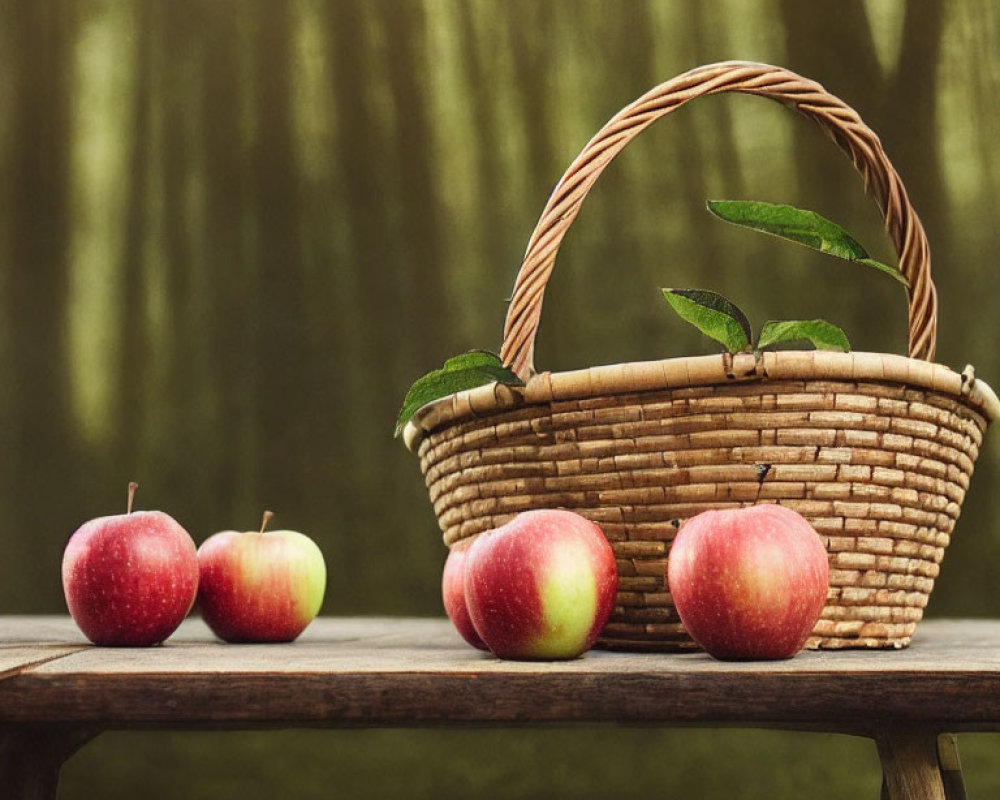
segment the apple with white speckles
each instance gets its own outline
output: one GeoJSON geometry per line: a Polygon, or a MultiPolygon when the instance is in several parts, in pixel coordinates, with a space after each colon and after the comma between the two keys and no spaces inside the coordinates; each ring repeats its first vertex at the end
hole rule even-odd
{"type": "Polygon", "coordinates": [[[137,484],[131,483],[129,487],[127,513],[97,518],[82,524],[71,536],[64,551],[62,563],[62,580],[65,597],[71,615],[83,633],[94,644],[106,646],[152,646],[160,643],[173,633],[190,611],[197,593],[198,571],[195,543],[185,529],[170,516],[160,511],[132,511],[137,484]]]}
{"type": "Polygon", "coordinates": [[[593,646],[612,611],[618,584],[617,566],[612,548],[599,526],[578,514],[564,509],[542,509],[523,512],[505,525],[479,535],[469,548],[465,570],[465,598],[474,628],[490,650],[500,658],[527,660],[574,659],[593,646]]]}
{"type": "Polygon", "coordinates": [[[822,613],[827,597],[829,582],[828,554],[819,535],[805,517],[786,507],[767,503],[736,509],[704,511],[682,523],[668,552],[667,581],[674,605],[689,635],[711,655],[721,660],[765,660],[790,658],[801,650],[822,613]]]}
{"type": "Polygon", "coordinates": [[[260,530],[246,532],[224,531],[211,535],[198,549],[200,580],[197,604],[203,619],[217,636],[226,642],[243,643],[290,642],[297,638],[319,612],[325,592],[326,568],[322,552],[312,539],[299,531],[283,530],[265,531],[273,512],[266,511],[260,530]]]}

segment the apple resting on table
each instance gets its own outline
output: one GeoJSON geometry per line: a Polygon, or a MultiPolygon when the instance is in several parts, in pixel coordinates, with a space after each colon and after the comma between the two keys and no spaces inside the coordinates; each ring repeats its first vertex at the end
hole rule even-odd
{"type": "Polygon", "coordinates": [[[188,532],[170,516],[160,511],[131,511],[137,485],[133,482],[129,487],[127,512],[122,515],[100,517],[86,522],[72,534],[65,549],[62,562],[62,582],[69,611],[79,628],[93,644],[108,646],[148,646],[159,644],[175,631],[192,607],[197,592],[198,570],[195,545],[188,532]]]}
{"type": "Polygon", "coordinates": [[[200,574],[198,605],[204,620],[217,636],[227,642],[289,642],[297,638],[319,612],[325,592],[326,568],[322,552],[309,537],[296,531],[284,530],[264,531],[273,514],[265,512],[261,530],[252,532],[223,531],[210,536],[200,547],[197,555],[200,574]]]}
{"type": "Polygon", "coordinates": [[[667,579],[674,605],[687,631],[708,653],[722,660],[757,660],[789,658],[801,650],[824,609],[829,585],[828,555],[819,534],[802,515],[778,504],[761,504],[739,509],[706,511],[683,522],[668,552],[667,579]]]}
{"type": "Polygon", "coordinates": [[[617,564],[611,547],[598,525],[571,511],[555,509],[525,511],[500,528],[479,534],[468,551],[464,589],[469,613],[476,632],[495,655],[507,659],[573,659],[593,646],[612,611],[618,583],[617,564]]]}
{"type": "Polygon", "coordinates": [[[466,602],[464,584],[468,550],[471,543],[469,540],[462,540],[451,547],[442,572],[442,600],[447,615],[457,631],[467,643],[479,649],[488,650],[487,646],[476,632],[471,619],[466,602]]]}

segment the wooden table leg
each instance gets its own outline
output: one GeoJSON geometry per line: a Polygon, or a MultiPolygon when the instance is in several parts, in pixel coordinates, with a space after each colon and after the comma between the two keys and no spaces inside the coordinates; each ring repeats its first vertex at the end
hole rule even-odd
{"type": "Polygon", "coordinates": [[[882,800],[950,800],[946,794],[939,758],[938,731],[921,727],[900,726],[883,729],[875,737],[883,771],[882,800]]]}
{"type": "Polygon", "coordinates": [[[946,796],[947,800],[967,800],[967,793],[959,755],[957,736],[953,734],[941,734],[938,739],[938,757],[946,796]]]}
{"type": "Polygon", "coordinates": [[[12,726],[0,729],[0,785],[4,790],[3,797],[12,800],[55,800],[58,788],[59,774],[63,763],[81,747],[97,735],[98,730],[47,726],[12,726]]]}

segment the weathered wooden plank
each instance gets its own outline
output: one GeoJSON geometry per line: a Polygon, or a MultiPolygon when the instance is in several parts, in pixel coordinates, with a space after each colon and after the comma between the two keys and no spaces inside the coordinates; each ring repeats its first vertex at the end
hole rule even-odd
{"type": "Polygon", "coordinates": [[[0,680],[10,677],[27,668],[31,668],[79,651],[82,646],[38,645],[12,646],[0,647],[0,680]]]}
{"type": "Polygon", "coordinates": [[[593,651],[571,662],[503,662],[463,644],[445,619],[333,618],[317,619],[295,643],[280,645],[231,645],[218,642],[198,619],[189,619],[163,646],[151,648],[98,648],[85,645],[69,620],[45,620],[51,639],[32,645],[27,637],[31,618],[0,618],[0,658],[6,653],[45,662],[54,654],[73,653],[72,658],[38,668],[45,673],[210,672],[256,673],[265,672],[430,671],[465,672],[472,668],[493,673],[544,674],[555,672],[610,674],[658,673],[773,674],[805,675],[813,673],[877,674],[930,672],[942,676],[979,672],[990,674],[1000,670],[1000,621],[923,621],[912,646],[901,651],[807,651],[790,660],[734,663],[717,661],[701,653],[663,654],[593,651]]]}
{"type": "Polygon", "coordinates": [[[465,645],[445,619],[318,619],[296,643],[280,645],[228,645],[217,641],[199,619],[190,619],[162,647],[134,649],[90,647],[68,618],[7,618],[0,618],[0,773],[16,796],[40,800],[55,797],[60,764],[79,745],[105,727],[195,727],[497,725],[588,723],[691,724],[797,727],[875,736],[884,770],[883,796],[895,800],[936,800],[963,796],[954,737],[936,738],[941,731],[1000,730],[1000,621],[924,621],[909,649],[896,652],[845,651],[808,653],[780,662],[722,663],[700,653],[660,654],[593,651],[572,662],[503,662],[465,645]]]}
{"type": "MultiPolygon", "coordinates": [[[[941,723],[941,729],[997,729],[1000,722],[1000,623],[984,621],[924,622],[910,649],[896,652],[808,652],[781,662],[722,663],[701,654],[643,654],[593,651],[572,662],[503,662],[464,645],[444,619],[318,619],[297,642],[289,645],[228,645],[215,641],[200,620],[189,620],[164,646],[144,649],[83,648],[0,680],[0,722],[66,722],[124,726],[151,724],[254,726],[289,724],[318,726],[601,722],[801,725],[862,732],[885,719],[941,723]]],[[[21,641],[32,621],[0,621],[0,642],[21,641]]],[[[71,621],[47,622],[49,634],[74,642],[71,621]]]]}
{"type": "Polygon", "coordinates": [[[19,646],[35,644],[88,644],[86,639],[68,616],[0,616],[0,649],[9,646],[19,646]]]}
{"type": "MultiPolygon", "coordinates": [[[[155,659],[165,652],[175,653],[182,647],[186,655],[210,651],[216,659],[231,660],[237,670],[250,651],[274,653],[280,663],[293,651],[307,645],[360,653],[385,650],[396,654],[405,649],[451,650],[456,655],[482,655],[464,646],[444,619],[422,618],[405,619],[366,617],[317,619],[294,645],[236,646],[219,643],[198,619],[189,619],[163,647],[137,649],[91,648],[67,618],[0,618],[0,654],[11,648],[52,648],[87,649],[100,658],[112,661],[123,652],[155,659]],[[44,636],[34,636],[40,630],[44,636]]],[[[600,658],[600,664],[635,664],[646,670],[655,664],[676,666],[694,663],[700,669],[796,672],[831,668],[855,670],[914,669],[938,670],[951,668],[995,670],[1000,642],[1000,620],[932,621],[922,622],[913,647],[899,651],[844,651],[806,652],[792,660],[726,664],[695,653],[681,654],[609,653],[594,651],[573,665],[600,658]]],[[[518,662],[495,662],[501,668],[518,669],[518,662]]],[[[544,669],[544,662],[519,666],[544,669]]],[[[130,663],[141,664],[141,660],[130,659],[130,663]]],[[[486,655],[480,658],[495,661],[486,655]]]]}
{"type": "Polygon", "coordinates": [[[87,641],[67,617],[0,617],[0,680],[11,677],[24,669],[52,661],[80,650],[88,646],[87,641]]]}

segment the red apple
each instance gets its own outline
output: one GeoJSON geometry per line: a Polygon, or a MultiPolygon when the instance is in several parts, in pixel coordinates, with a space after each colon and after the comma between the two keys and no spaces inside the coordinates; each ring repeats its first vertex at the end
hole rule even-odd
{"type": "Polygon", "coordinates": [[[762,504],[734,510],[709,510],[683,522],[670,548],[667,570],[669,590],[681,620],[691,637],[710,654],[722,660],[756,660],[789,658],[801,650],[819,618],[826,601],[829,582],[828,556],[820,536],[805,518],[789,508],[774,504],[762,504]]]}
{"type": "Polygon", "coordinates": [[[200,573],[198,604],[203,619],[217,636],[227,642],[288,642],[297,638],[319,612],[325,592],[326,568],[322,553],[313,540],[301,533],[288,530],[264,531],[272,514],[267,511],[260,530],[251,532],[223,531],[212,535],[200,547],[197,554],[200,573]]]}
{"type": "Polygon", "coordinates": [[[466,539],[458,542],[451,547],[442,572],[442,599],[446,613],[457,631],[467,643],[479,649],[488,650],[487,646],[476,632],[469,614],[466,602],[464,584],[468,550],[471,541],[466,539]]]}
{"type": "Polygon", "coordinates": [[[198,572],[195,545],[188,532],[170,516],[160,511],[131,511],[137,484],[129,485],[127,514],[95,518],[80,526],[69,539],[62,559],[62,583],[70,614],[87,638],[95,644],[109,646],[148,646],[158,644],[175,631],[191,609],[197,592],[198,572]]]}
{"type": "Polygon", "coordinates": [[[547,509],[524,512],[502,527],[479,535],[468,550],[464,588],[468,611],[476,632],[495,655],[508,659],[569,659],[579,656],[593,645],[613,610],[618,581],[616,562],[612,549],[599,526],[579,515],[565,510],[547,509]]]}

